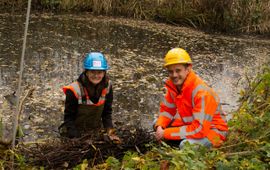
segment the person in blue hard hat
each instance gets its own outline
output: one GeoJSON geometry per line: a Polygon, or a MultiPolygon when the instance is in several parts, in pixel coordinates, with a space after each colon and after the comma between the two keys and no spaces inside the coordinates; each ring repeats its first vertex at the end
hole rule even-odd
{"type": "Polygon", "coordinates": [[[105,72],[109,69],[106,59],[102,53],[98,52],[91,52],[86,55],[84,62],[84,70],[76,81],[69,85],[62,88],[66,96],[65,104],[64,117],[64,123],[60,127],[60,133],[64,136],[71,138],[75,138],[79,137],[84,133],[86,133],[90,130],[103,128],[107,129],[110,139],[113,140],[120,141],[119,137],[114,134],[112,119],[112,113],[113,91],[111,83],[108,76],[105,72]]]}

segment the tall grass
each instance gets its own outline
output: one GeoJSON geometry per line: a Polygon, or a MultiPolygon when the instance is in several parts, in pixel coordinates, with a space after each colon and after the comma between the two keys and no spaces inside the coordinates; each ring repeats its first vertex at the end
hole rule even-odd
{"type": "MultiPolygon", "coordinates": [[[[87,11],[99,15],[99,14],[106,15],[123,16],[140,19],[152,19],[166,22],[179,25],[188,25],[197,28],[222,31],[227,32],[237,32],[260,33],[270,33],[270,0],[32,0],[32,5],[33,9],[55,11],[65,11],[80,12],[87,11]]],[[[26,7],[26,0],[0,0],[0,8],[11,9],[21,9],[26,7]]]]}
{"type": "Polygon", "coordinates": [[[204,16],[205,20],[204,24],[201,26],[206,27],[211,26],[210,28],[218,29],[221,30],[226,31],[226,26],[224,25],[227,25],[226,20],[227,16],[230,12],[229,11],[232,7],[233,0],[193,0],[191,7],[191,8],[195,9],[195,13],[199,14],[203,16],[204,16]]]}
{"type": "Polygon", "coordinates": [[[270,1],[268,0],[234,0],[233,8],[230,9],[230,13],[232,18],[232,22],[236,24],[234,28],[244,32],[260,32],[258,33],[270,32],[270,1]]]}

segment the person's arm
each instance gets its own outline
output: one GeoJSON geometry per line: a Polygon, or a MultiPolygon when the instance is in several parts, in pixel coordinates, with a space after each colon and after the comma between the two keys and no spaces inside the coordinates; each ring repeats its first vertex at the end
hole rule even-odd
{"type": "Polygon", "coordinates": [[[110,86],[109,91],[109,92],[106,96],[104,107],[102,115],[102,120],[104,128],[108,129],[109,128],[113,128],[112,117],[112,111],[113,95],[113,91],[112,86],[110,86]]]}
{"type": "Polygon", "coordinates": [[[69,138],[80,137],[80,133],[77,129],[75,125],[75,122],[78,109],[78,101],[74,94],[71,90],[67,90],[66,93],[65,107],[64,114],[64,123],[67,129],[67,134],[69,138]]]}
{"type": "Polygon", "coordinates": [[[164,129],[168,126],[173,119],[175,114],[176,114],[176,106],[172,95],[173,95],[168,88],[169,87],[165,87],[166,89],[166,93],[164,97],[163,98],[162,102],[160,103],[160,107],[159,116],[157,121],[154,127],[156,130],[158,126],[160,126],[164,129]]]}
{"type": "Polygon", "coordinates": [[[178,140],[186,138],[194,138],[192,139],[200,138],[204,138],[207,134],[209,131],[213,117],[217,109],[218,105],[218,101],[216,101],[214,96],[208,91],[204,90],[201,90],[194,96],[193,101],[194,105],[192,109],[193,119],[191,123],[190,124],[179,127],[174,127],[168,128],[164,130],[164,137],[165,139],[174,140],[178,140]]]}
{"type": "Polygon", "coordinates": [[[109,139],[114,142],[120,144],[118,143],[122,143],[121,139],[115,134],[115,130],[116,131],[113,127],[112,118],[112,109],[113,95],[113,91],[112,86],[110,86],[109,91],[109,92],[106,96],[106,98],[104,108],[102,115],[102,120],[104,128],[106,128],[109,139]]]}
{"type": "Polygon", "coordinates": [[[66,93],[65,107],[64,114],[64,122],[70,123],[68,122],[74,123],[74,122],[76,118],[78,106],[78,101],[74,94],[71,90],[67,90],[66,93]]]}

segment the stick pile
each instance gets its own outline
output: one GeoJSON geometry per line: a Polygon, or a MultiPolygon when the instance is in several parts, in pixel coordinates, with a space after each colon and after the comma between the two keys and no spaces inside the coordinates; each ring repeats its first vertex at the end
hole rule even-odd
{"type": "Polygon", "coordinates": [[[123,127],[117,130],[117,135],[121,138],[122,142],[121,144],[117,144],[110,141],[107,135],[103,131],[98,132],[96,131],[85,135],[80,138],[74,139],[67,139],[65,138],[50,140],[43,144],[36,144],[29,147],[22,145],[19,146],[19,149],[22,155],[24,155],[29,164],[36,166],[41,166],[52,169],[70,168],[80,163],[85,159],[88,159],[89,165],[94,166],[95,164],[102,163],[110,156],[120,159],[123,157],[126,151],[136,151],[140,153],[145,153],[149,149],[144,145],[154,140],[153,139],[152,135],[144,129],[137,127],[123,127]]]}

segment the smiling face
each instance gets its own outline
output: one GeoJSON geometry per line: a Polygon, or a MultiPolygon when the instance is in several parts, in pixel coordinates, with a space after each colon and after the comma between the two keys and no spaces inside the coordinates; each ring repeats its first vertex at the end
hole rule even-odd
{"type": "Polygon", "coordinates": [[[173,65],[169,65],[166,67],[168,71],[169,75],[169,77],[172,81],[174,85],[176,85],[177,88],[180,89],[182,85],[190,71],[192,67],[191,64],[187,65],[181,64],[171,64],[173,65]]]}
{"type": "Polygon", "coordinates": [[[105,71],[103,70],[87,70],[86,74],[89,80],[92,84],[96,85],[101,82],[103,78],[105,75],[105,71]]]}

